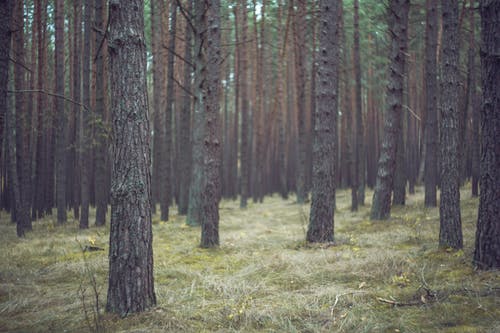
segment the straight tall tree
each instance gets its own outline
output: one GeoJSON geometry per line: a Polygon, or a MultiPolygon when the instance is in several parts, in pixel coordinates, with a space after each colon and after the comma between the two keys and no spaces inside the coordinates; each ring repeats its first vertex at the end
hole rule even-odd
{"type": "Polygon", "coordinates": [[[11,42],[11,36],[12,30],[10,25],[13,11],[14,0],[6,0],[0,2],[0,142],[3,142],[4,137],[3,136],[5,116],[5,113],[7,109],[7,94],[9,71],[9,57],[11,42]]]}
{"type": "MultiPolygon", "coordinates": [[[[204,101],[205,125],[203,141],[203,159],[202,204],[201,247],[213,247],[219,245],[219,217],[218,206],[221,194],[220,170],[221,164],[221,140],[218,133],[219,113],[220,70],[221,60],[220,39],[221,41],[220,10],[220,0],[207,0],[205,3],[206,7],[204,20],[205,22],[201,25],[206,27],[205,43],[206,51],[196,56],[201,57],[207,56],[203,60],[202,78],[206,75],[205,84],[202,89],[203,93],[201,97],[204,101]]],[[[196,64],[200,64],[200,59],[198,59],[196,64]]]]}
{"type": "Polygon", "coordinates": [[[313,153],[312,196],[309,224],[307,234],[307,242],[332,242],[334,238],[334,227],[335,167],[337,155],[336,149],[337,131],[336,117],[338,101],[337,97],[338,85],[339,43],[339,6],[342,6],[342,1],[332,0],[321,0],[319,5],[320,15],[318,65],[317,69],[316,104],[314,130],[313,153]]]}
{"type": "Polygon", "coordinates": [[[480,1],[482,53],[481,58],[483,97],[481,112],[481,134],[480,195],[474,257],[474,263],[481,269],[500,269],[500,263],[500,143],[499,139],[500,131],[500,59],[499,55],[500,35],[500,1],[480,1]]]}
{"type": "Polygon", "coordinates": [[[389,34],[391,39],[389,59],[390,59],[386,97],[387,109],[385,118],[384,135],[378,164],[378,168],[376,184],[371,211],[371,219],[377,220],[390,218],[391,196],[395,171],[397,138],[400,130],[403,101],[403,93],[405,73],[405,61],[407,46],[407,33],[409,9],[409,0],[390,0],[387,13],[389,34]]]}
{"type": "Polygon", "coordinates": [[[425,158],[425,175],[424,179],[425,185],[425,206],[434,208],[437,204],[436,186],[437,188],[437,152],[438,144],[437,109],[437,60],[436,56],[437,48],[438,26],[437,3],[432,0],[426,0],[426,22],[425,45],[425,78],[424,82],[425,86],[425,122],[425,143],[426,147],[425,158]]]}
{"type": "Polygon", "coordinates": [[[65,62],[64,33],[64,0],[55,0],[55,91],[58,96],[55,100],[56,124],[56,144],[55,148],[56,176],[56,191],[57,213],[57,220],[59,224],[65,223],[67,219],[66,208],[66,164],[67,132],[67,118],[65,110],[65,101],[63,97],[65,94],[64,68],[65,62]]]}
{"type": "Polygon", "coordinates": [[[459,57],[458,2],[454,0],[442,0],[442,19],[443,25],[441,71],[442,72],[441,85],[440,114],[441,114],[440,141],[441,153],[440,157],[441,165],[440,223],[439,242],[440,247],[448,247],[459,249],[463,246],[460,209],[460,199],[459,186],[460,180],[458,143],[459,145],[459,113],[458,104],[459,80],[459,57]]]}
{"type": "Polygon", "coordinates": [[[130,313],[143,311],[157,304],[154,290],[151,209],[150,139],[146,79],[146,51],[144,31],[144,0],[110,1],[109,16],[110,21],[109,40],[110,70],[111,78],[112,134],[111,226],[110,235],[109,266],[109,279],[106,310],[124,316],[130,313]]]}
{"type": "Polygon", "coordinates": [[[248,14],[246,8],[246,0],[240,0],[241,4],[241,44],[240,48],[241,62],[240,85],[241,93],[241,138],[240,142],[241,148],[240,187],[240,208],[247,208],[247,200],[249,193],[249,176],[250,170],[249,165],[250,155],[249,132],[249,109],[248,86],[248,62],[247,47],[246,47],[248,35],[248,14]]]}

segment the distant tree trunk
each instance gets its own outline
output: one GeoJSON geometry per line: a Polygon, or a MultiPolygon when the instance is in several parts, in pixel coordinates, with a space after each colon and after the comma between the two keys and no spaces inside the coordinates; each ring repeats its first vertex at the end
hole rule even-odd
{"type": "Polygon", "coordinates": [[[354,0],[354,56],[355,89],[356,119],[356,140],[355,173],[355,185],[357,192],[357,199],[355,203],[353,201],[352,210],[357,210],[357,204],[364,205],[365,189],[365,173],[366,159],[364,145],[364,129],[362,108],[361,75],[360,47],[359,24],[359,0],[354,0]]]}
{"type": "MultiPolygon", "coordinates": [[[[190,142],[191,126],[191,118],[192,100],[191,91],[192,85],[191,80],[191,75],[193,71],[192,62],[192,30],[188,22],[186,22],[185,33],[185,44],[184,57],[185,61],[184,68],[184,78],[183,83],[184,87],[180,125],[180,147],[182,148],[180,152],[180,174],[179,201],[178,206],[179,214],[186,215],[188,211],[189,189],[191,170],[191,157],[192,151],[190,142]]],[[[188,0],[186,8],[185,7],[186,12],[191,13],[192,7],[192,0],[188,0]]]]}
{"type": "Polygon", "coordinates": [[[469,62],[469,71],[471,75],[470,80],[470,85],[468,90],[469,96],[469,102],[471,118],[472,118],[471,131],[472,140],[470,150],[471,148],[471,166],[472,188],[472,197],[478,197],[479,173],[480,146],[479,137],[479,111],[477,107],[476,88],[476,71],[475,64],[476,62],[475,57],[476,53],[475,36],[475,15],[474,0],[470,0],[469,16],[470,20],[470,39],[468,60],[469,62]]]}
{"type": "Polygon", "coordinates": [[[339,54],[338,29],[339,8],[343,2],[335,0],[320,0],[320,27],[318,60],[316,104],[314,132],[313,155],[313,181],[310,219],[307,234],[307,242],[332,242],[334,238],[334,213],[335,179],[336,149],[337,132],[336,127],[338,73],[339,54]]]}
{"type": "Polygon", "coordinates": [[[193,226],[200,225],[202,221],[202,202],[202,184],[204,176],[204,162],[203,149],[205,134],[205,101],[203,89],[206,84],[204,71],[206,71],[205,65],[204,42],[202,33],[206,33],[203,26],[197,26],[200,24],[204,24],[205,6],[203,2],[195,1],[193,6],[194,14],[194,22],[196,30],[194,36],[194,52],[193,57],[195,69],[193,90],[194,98],[194,107],[192,137],[192,161],[191,180],[189,190],[189,200],[187,218],[187,224],[193,226]]]}
{"type": "MultiPolygon", "coordinates": [[[[206,20],[202,26],[206,27],[206,39],[204,42],[206,49],[206,59],[203,59],[205,68],[202,70],[206,76],[205,85],[202,89],[203,93],[205,120],[205,126],[203,142],[204,178],[202,182],[202,202],[201,247],[207,248],[214,247],[219,245],[219,216],[218,207],[220,195],[221,140],[218,134],[219,112],[220,70],[221,58],[220,41],[221,37],[220,16],[220,0],[208,0],[206,3],[206,20]]],[[[199,54],[198,57],[203,56],[203,54],[199,54]]]]}
{"type": "MultiPolygon", "coordinates": [[[[55,148],[56,164],[56,184],[57,206],[57,220],[59,224],[65,223],[67,219],[66,208],[66,165],[67,161],[66,157],[67,139],[68,135],[67,126],[67,118],[65,110],[65,100],[58,96],[55,100],[56,124],[56,144],[55,148]]],[[[63,96],[65,92],[64,67],[65,66],[64,29],[64,0],[55,0],[55,78],[56,94],[63,96]]]]}
{"type": "Polygon", "coordinates": [[[249,193],[249,185],[248,181],[249,177],[249,162],[250,156],[249,133],[249,110],[248,87],[248,59],[246,43],[247,43],[248,21],[248,15],[246,9],[246,1],[241,0],[242,12],[242,25],[240,53],[241,57],[241,75],[240,79],[241,85],[241,114],[242,118],[241,125],[241,138],[240,145],[241,143],[240,180],[241,187],[240,208],[247,208],[247,201],[249,193]]]}
{"type": "Polygon", "coordinates": [[[240,91],[241,61],[239,29],[240,29],[239,24],[240,10],[237,6],[233,8],[234,18],[234,32],[235,36],[234,59],[234,107],[233,130],[233,141],[231,145],[232,149],[231,153],[230,178],[231,186],[230,190],[232,199],[236,199],[239,192],[238,183],[238,147],[240,112],[240,91]]]}
{"type": "Polygon", "coordinates": [[[165,134],[165,141],[163,144],[163,150],[161,154],[160,165],[160,198],[161,220],[168,221],[169,207],[171,200],[172,185],[171,174],[171,158],[173,149],[172,145],[173,129],[172,123],[174,99],[174,64],[175,62],[174,55],[176,44],[176,28],[177,6],[175,1],[170,4],[170,17],[169,22],[170,26],[169,33],[169,50],[167,64],[168,64],[167,71],[167,91],[165,117],[165,128],[163,130],[165,134]]]}
{"type": "Polygon", "coordinates": [[[427,0],[425,47],[425,80],[426,108],[425,143],[426,147],[425,158],[425,175],[424,179],[425,185],[425,207],[433,207],[437,206],[437,197],[436,190],[438,178],[437,171],[438,128],[437,119],[437,48],[438,24],[437,3],[432,0],[427,0]]]}
{"type": "MultiPolygon", "coordinates": [[[[90,139],[90,110],[86,108],[80,115],[79,148],[80,146],[81,190],[81,201],[80,228],[85,229],[89,227],[89,212],[90,190],[90,156],[91,144],[90,139]]],[[[84,33],[82,65],[82,100],[84,105],[88,108],[90,107],[90,65],[91,45],[90,41],[91,31],[91,19],[92,15],[91,0],[85,0],[84,19],[84,33]]]]}
{"type": "Polygon", "coordinates": [[[96,146],[94,153],[95,168],[94,185],[96,204],[96,225],[99,226],[105,225],[108,199],[108,193],[106,189],[106,180],[107,170],[106,166],[107,144],[107,133],[105,93],[105,82],[107,78],[104,68],[105,55],[107,51],[103,46],[104,42],[103,38],[105,38],[104,33],[105,28],[103,16],[103,9],[105,5],[105,0],[95,0],[95,27],[100,31],[95,34],[95,44],[97,54],[95,56],[96,73],[95,90],[96,95],[95,104],[95,116],[97,120],[95,127],[96,146]]]}
{"type": "Polygon", "coordinates": [[[499,55],[500,35],[500,2],[483,0],[480,2],[482,51],[481,56],[483,95],[483,101],[481,111],[481,161],[480,170],[481,174],[480,183],[480,194],[475,246],[474,263],[481,269],[500,269],[500,263],[500,143],[499,139],[500,125],[500,78],[500,59],[499,55]]]}
{"type": "Polygon", "coordinates": [[[109,42],[113,136],[112,145],[111,222],[109,260],[109,280],[106,310],[124,316],[130,313],[143,311],[157,304],[154,291],[151,210],[150,138],[146,81],[146,53],[144,31],[144,5],[143,0],[110,1],[109,17],[110,21],[109,42]]]}
{"type": "Polygon", "coordinates": [[[391,196],[395,171],[397,138],[400,130],[403,99],[403,94],[405,70],[405,61],[407,45],[407,35],[409,4],[409,0],[390,0],[388,11],[388,24],[391,41],[389,73],[389,81],[387,85],[386,97],[388,108],[385,118],[384,137],[378,165],[377,177],[371,212],[371,220],[389,219],[390,215],[391,201],[391,196]]]}
{"type": "Polygon", "coordinates": [[[0,76],[0,142],[3,142],[4,120],[6,115],[5,113],[7,109],[7,94],[9,70],[9,57],[11,42],[11,21],[14,5],[14,0],[5,0],[0,3],[0,76]]]}
{"type": "Polygon", "coordinates": [[[458,71],[459,61],[458,14],[458,2],[451,0],[442,0],[443,38],[442,70],[440,106],[441,118],[440,138],[441,152],[441,180],[440,211],[440,224],[439,243],[440,247],[448,247],[459,249],[463,246],[460,210],[460,201],[459,184],[460,180],[458,147],[459,141],[459,114],[458,103],[459,81],[458,71]]]}
{"type": "Polygon", "coordinates": [[[297,103],[298,147],[298,159],[297,182],[296,190],[297,192],[297,202],[302,205],[307,199],[308,195],[306,186],[307,158],[306,118],[306,73],[305,69],[306,57],[305,42],[306,10],[307,0],[297,0],[297,9],[295,13],[294,26],[295,44],[295,60],[296,82],[297,103]]]}
{"type": "MultiPolygon", "coordinates": [[[[20,205],[17,209],[16,214],[16,221],[18,225],[18,231],[22,228],[22,232],[32,230],[31,217],[31,150],[30,145],[31,123],[31,115],[26,102],[25,94],[19,93],[15,95],[16,127],[16,140],[10,143],[16,145],[17,169],[18,182],[20,194],[20,205]]],[[[19,91],[26,89],[25,70],[22,65],[26,61],[25,57],[24,36],[24,6],[22,1],[16,3],[14,10],[13,29],[13,51],[16,62],[14,66],[14,82],[15,90],[19,91]]]]}

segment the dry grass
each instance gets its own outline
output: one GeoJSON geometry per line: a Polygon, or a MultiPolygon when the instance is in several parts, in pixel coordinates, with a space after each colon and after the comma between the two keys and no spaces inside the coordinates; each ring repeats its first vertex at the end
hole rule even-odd
{"type": "MultiPolygon", "coordinates": [[[[410,198],[407,206],[394,208],[391,221],[369,222],[369,204],[356,213],[349,212],[349,194],[341,190],[338,194],[335,222],[336,242],[334,246],[309,245],[304,242],[309,207],[275,197],[266,198],[263,204],[250,204],[247,210],[239,210],[237,202],[223,201],[221,205],[221,248],[214,250],[198,249],[199,229],[187,227],[182,216],[174,215],[169,222],[161,222],[155,215],[154,228],[155,284],[159,306],[145,313],[133,315],[123,319],[107,314],[102,314],[102,323],[108,332],[433,332],[500,332],[500,272],[475,272],[471,264],[478,200],[470,198],[468,190],[462,193],[462,211],[465,246],[463,251],[451,252],[437,249],[438,225],[438,209],[424,209],[422,188],[410,198]],[[414,305],[396,307],[378,301],[377,297],[395,301],[414,305]],[[430,289],[435,296],[429,297],[422,285],[430,289]]],[[[89,273],[94,274],[102,307],[106,298],[108,229],[99,227],[80,232],[75,221],[59,228],[50,217],[34,224],[34,231],[24,239],[16,239],[14,227],[3,213],[0,226],[0,331],[19,332],[86,332],[90,330],[83,313],[81,290],[85,289],[87,308],[94,303],[89,273]],[[80,245],[91,242],[107,251],[87,253],[84,261],[80,245]]]]}

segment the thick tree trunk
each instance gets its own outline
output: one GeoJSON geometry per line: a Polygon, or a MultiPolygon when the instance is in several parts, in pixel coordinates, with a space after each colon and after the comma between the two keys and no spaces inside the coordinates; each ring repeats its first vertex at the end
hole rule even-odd
{"type": "Polygon", "coordinates": [[[441,184],[440,207],[440,224],[439,243],[440,247],[462,248],[463,244],[460,211],[460,199],[459,184],[460,180],[459,163],[459,114],[458,103],[459,81],[458,71],[459,61],[458,3],[453,0],[442,0],[443,41],[441,93],[440,107],[441,119],[440,135],[441,157],[441,184]]]}
{"type": "Polygon", "coordinates": [[[208,0],[206,3],[206,36],[204,42],[206,49],[205,69],[203,74],[206,75],[205,85],[202,89],[204,102],[205,126],[203,141],[203,169],[204,178],[202,184],[202,212],[201,235],[201,247],[207,248],[219,245],[219,217],[218,206],[220,197],[221,140],[218,134],[219,113],[220,71],[221,56],[220,43],[221,36],[220,15],[220,0],[208,0]]]}
{"type": "Polygon", "coordinates": [[[481,111],[481,137],[480,196],[474,258],[474,263],[481,269],[500,269],[500,263],[500,140],[500,84],[500,59],[499,55],[500,35],[500,2],[483,0],[480,2],[482,51],[481,58],[483,94],[483,101],[481,111]]]}
{"type": "Polygon", "coordinates": [[[425,158],[425,175],[424,179],[425,185],[425,206],[429,207],[433,207],[437,206],[437,197],[436,190],[438,178],[437,171],[438,128],[437,119],[437,48],[438,24],[437,3],[432,0],[427,0],[425,48],[425,81],[424,79],[426,98],[426,108],[425,143],[426,147],[425,158]]]}
{"type": "Polygon", "coordinates": [[[400,131],[403,97],[404,80],[405,70],[405,61],[407,45],[407,33],[409,4],[409,0],[391,0],[389,4],[388,13],[388,22],[391,39],[391,45],[389,57],[390,61],[386,97],[388,108],[385,118],[384,137],[378,165],[377,177],[371,212],[371,219],[377,220],[390,218],[391,198],[396,162],[396,149],[398,136],[400,131]]]}
{"type": "MultiPolygon", "coordinates": [[[[65,110],[65,100],[58,96],[55,100],[56,124],[56,144],[55,148],[56,164],[56,185],[57,207],[57,220],[59,224],[65,223],[67,219],[66,208],[66,167],[67,161],[66,157],[67,139],[68,135],[67,126],[67,118],[65,110]]],[[[64,0],[55,0],[55,79],[56,95],[65,96],[64,63],[65,59],[64,38],[64,0]]]]}
{"type": "Polygon", "coordinates": [[[332,242],[334,238],[334,213],[335,179],[336,148],[337,132],[336,128],[337,98],[339,53],[338,32],[339,7],[343,3],[336,0],[321,0],[320,5],[320,27],[318,60],[316,104],[314,129],[312,195],[310,218],[307,234],[307,242],[332,242]]]}
{"type": "Polygon", "coordinates": [[[146,81],[146,51],[144,33],[144,0],[126,0],[120,1],[112,0],[110,4],[109,52],[110,56],[112,116],[113,131],[112,150],[111,219],[109,262],[109,280],[106,310],[124,316],[130,313],[143,311],[157,304],[154,291],[151,210],[150,138],[146,81]]]}

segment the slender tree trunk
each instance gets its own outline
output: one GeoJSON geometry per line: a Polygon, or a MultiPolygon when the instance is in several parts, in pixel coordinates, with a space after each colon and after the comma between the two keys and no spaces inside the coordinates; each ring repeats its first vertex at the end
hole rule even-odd
{"type": "Polygon", "coordinates": [[[481,59],[483,94],[483,101],[481,111],[481,137],[480,194],[475,246],[474,263],[481,269],[500,269],[500,143],[499,139],[500,127],[500,80],[500,59],[499,55],[500,21],[500,2],[483,0],[480,2],[482,51],[481,59]]]}
{"type": "Polygon", "coordinates": [[[242,27],[240,52],[241,56],[241,113],[242,117],[241,128],[241,142],[240,140],[241,148],[241,154],[240,169],[241,173],[240,178],[241,189],[240,206],[242,208],[247,208],[247,201],[249,193],[249,185],[248,181],[249,177],[249,162],[250,156],[249,133],[249,110],[248,87],[248,59],[246,43],[247,43],[247,33],[248,29],[247,25],[248,19],[246,8],[246,1],[242,1],[241,5],[242,7],[242,27]]]}
{"type": "Polygon", "coordinates": [[[9,70],[9,57],[11,42],[11,21],[14,5],[14,0],[5,0],[0,3],[0,41],[1,45],[0,50],[0,142],[3,142],[4,120],[6,115],[5,113],[7,109],[7,94],[9,70]]]}
{"type": "Polygon", "coordinates": [[[82,110],[80,105],[76,104],[81,102],[81,87],[82,83],[81,76],[81,36],[82,26],[81,22],[82,10],[82,0],[74,0],[73,12],[74,14],[74,35],[73,58],[73,99],[76,103],[73,103],[72,108],[75,121],[74,141],[74,156],[73,161],[74,185],[72,189],[74,194],[74,200],[73,207],[75,219],[79,219],[80,193],[81,195],[81,179],[80,156],[81,149],[79,140],[81,127],[80,123],[82,110]]]}
{"type": "Polygon", "coordinates": [[[441,121],[440,134],[441,156],[441,183],[440,208],[440,224],[439,243],[440,247],[448,247],[459,249],[463,247],[460,208],[460,201],[459,184],[460,180],[459,163],[459,114],[458,103],[459,81],[458,69],[459,63],[458,8],[458,2],[451,0],[442,0],[443,38],[441,93],[440,107],[441,121]]]}
{"type": "Polygon", "coordinates": [[[233,7],[234,18],[235,36],[234,59],[234,107],[233,130],[233,137],[230,166],[231,198],[236,199],[239,192],[238,179],[238,149],[240,109],[240,91],[241,61],[239,23],[239,18],[240,16],[238,7],[233,7]]]}
{"type": "Polygon", "coordinates": [[[219,246],[219,216],[218,207],[220,196],[221,139],[218,135],[219,111],[220,103],[219,99],[220,83],[220,64],[221,58],[220,41],[221,37],[220,22],[220,0],[208,0],[206,3],[206,22],[201,26],[206,26],[206,39],[204,43],[206,46],[206,59],[203,59],[205,68],[203,73],[206,77],[205,84],[202,89],[204,102],[205,123],[203,152],[204,168],[203,172],[204,176],[202,184],[202,208],[201,239],[201,247],[205,248],[219,246]]]}
{"type": "Polygon", "coordinates": [[[390,215],[391,201],[391,196],[395,171],[397,138],[401,129],[400,124],[402,110],[405,68],[405,60],[407,45],[407,35],[409,4],[409,0],[391,0],[389,4],[388,13],[388,23],[391,40],[389,74],[389,81],[387,85],[387,94],[386,98],[388,107],[385,118],[384,137],[378,165],[378,170],[376,183],[371,212],[371,220],[389,219],[390,215]]]}
{"type": "MultiPolygon", "coordinates": [[[[57,220],[59,224],[65,223],[67,219],[66,208],[66,165],[67,161],[66,157],[67,139],[68,135],[67,128],[67,118],[65,110],[65,100],[58,96],[55,100],[56,122],[56,148],[55,152],[56,160],[56,184],[57,206],[57,220]]],[[[65,95],[64,64],[65,59],[64,36],[64,0],[55,0],[55,68],[56,94],[63,96],[65,95]]]]}
{"type": "Polygon", "coordinates": [[[337,133],[336,129],[337,95],[339,54],[338,31],[339,8],[343,2],[334,0],[320,0],[320,26],[318,62],[316,103],[314,132],[313,155],[313,182],[310,218],[307,234],[307,242],[332,242],[334,238],[334,214],[335,180],[336,146],[337,133]]]}
{"type": "MultiPolygon", "coordinates": [[[[179,201],[178,206],[179,214],[184,215],[188,214],[189,189],[191,170],[191,161],[192,151],[190,142],[191,126],[191,112],[192,106],[191,85],[191,75],[193,71],[192,62],[192,30],[188,22],[186,22],[185,33],[186,31],[185,39],[184,60],[185,58],[184,71],[184,86],[181,117],[180,122],[180,147],[182,148],[180,152],[180,174],[179,201]]],[[[191,0],[188,0],[185,10],[190,13],[192,9],[192,4],[191,0]]]]}
{"type": "Polygon", "coordinates": [[[472,139],[470,143],[471,145],[471,166],[472,188],[472,197],[478,197],[479,173],[480,145],[479,138],[479,108],[477,108],[476,95],[476,76],[475,57],[476,53],[475,36],[475,15],[474,0],[470,0],[469,16],[470,20],[470,36],[468,60],[468,64],[470,75],[470,85],[468,90],[469,96],[469,100],[470,112],[472,120],[471,129],[471,133],[472,139]]]}
{"type": "Polygon", "coordinates": [[[110,22],[109,39],[113,136],[112,145],[111,220],[109,262],[109,279],[106,310],[124,316],[130,313],[143,311],[157,304],[154,290],[151,209],[150,139],[146,79],[146,53],[144,33],[144,4],[142,0],[126,0],[124,1],[111,1],[109,15],[110,22]]]}

